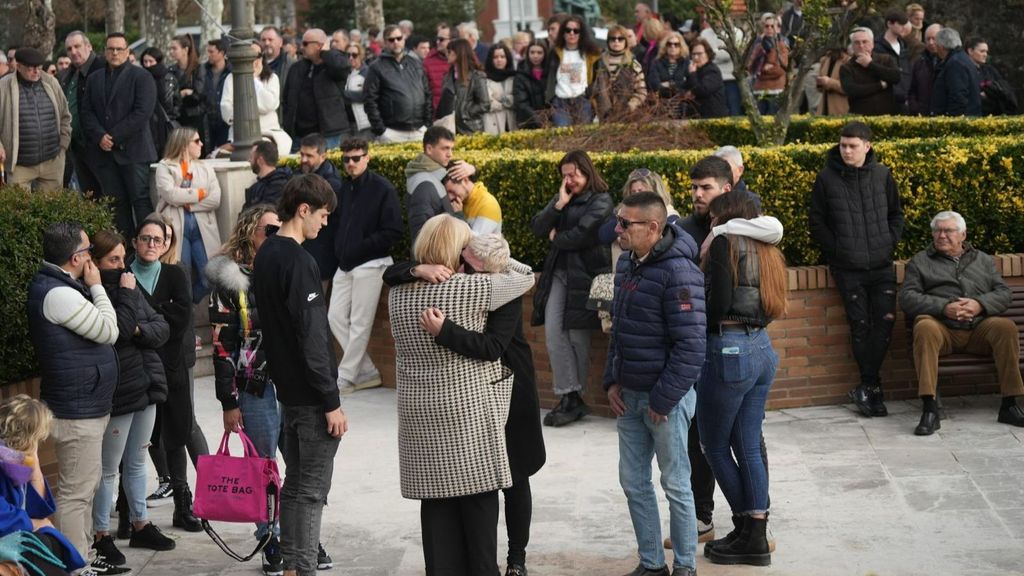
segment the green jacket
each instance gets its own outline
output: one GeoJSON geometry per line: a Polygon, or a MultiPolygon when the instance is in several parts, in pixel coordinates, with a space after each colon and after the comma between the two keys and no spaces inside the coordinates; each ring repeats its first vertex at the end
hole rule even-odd
{"type": "Polygon", "coordinates": [[[900,303],[905,315],[912,318],[924,314],[939,318],[949,327],[955,329],[972,329],[985,317],[999,315],[1009,307],[1012,298],[1011,291],[996,268],[992,257],[964,242],[964,252],[958,260],[940,253],[932,246],[914,256],[906,265],[904,282],[900,292],[900,303]],[[959,322],[944,316],[943,310],[947,303],[962,297],[974,298],[983,306],[983,313],[969,322],[959,322]]]}

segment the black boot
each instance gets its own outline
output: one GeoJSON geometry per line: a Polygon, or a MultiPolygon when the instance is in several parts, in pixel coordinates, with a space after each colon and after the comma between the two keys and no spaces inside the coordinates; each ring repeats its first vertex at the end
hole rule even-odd
{"type": "Polygon", "coordinates": [[[566,425],[582,418],[589,413],[589,409],[578,392],[574,391],[561,397],[559,404],[546,415],[543,421],[544,425],[548,426],[559,427],[566,425]]]}
{"type": "Polygon", "coordinates": [[[187,485],[174,488],[174,509],[172,519],[172,524],[174,527],[181,528],[189,532],[198,532],[203,530],[201,523],[192,513],[192,495],[187,485]]]}
{"type": "Polygon", "coordinates": [[[768,566],[772,562],[766,535],[767,518],[758,518],[748,517],[740,534],[729,544],[719,547],[712,548],[709,558],[712,563],[729,565],[742,564],[757,566],[768,566]]]}
{"type": "Polygon", "coordinates": [[[711,550],[716,547],[722,547],[728,545],[740,535],[744,527],[747,516],[739,515],[733,515],[732,520],[734,527],[725,537],[707,542],[705,543],[704,552],[704,557],[710,557],[711,550]]]}
{"type": "Polygon", "coordinates": [[[132,534],[132,525],[129,516],[129,507],[123,489],[120,489],[116,505],[118,513],[118,524],[116,534],[117,539],[129,539],[132,534]]]}

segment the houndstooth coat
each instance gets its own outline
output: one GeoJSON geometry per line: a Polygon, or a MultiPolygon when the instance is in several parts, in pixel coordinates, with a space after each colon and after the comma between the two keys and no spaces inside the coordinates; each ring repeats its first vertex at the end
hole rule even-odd
{"type": "Polygon", "coordinates": [[[401,489],[403,497],[411,499],[451,498],[487,492],[509,487],[511,483],[504,428],[507,419],[512,385],[512,373],[498,361],[491,362],[467,358],[439,345],[419,324],[420,315],[427,307],[437,307],[450,319],[469,330],[483,332],[488,313],[524,294],[533,285],[534,277],[528,266],[514,262],[509,272],[498,274],[456,274],[442,284],[419,282],[393,287],[389,294],[389,312],[396,354],[401,489]]]}

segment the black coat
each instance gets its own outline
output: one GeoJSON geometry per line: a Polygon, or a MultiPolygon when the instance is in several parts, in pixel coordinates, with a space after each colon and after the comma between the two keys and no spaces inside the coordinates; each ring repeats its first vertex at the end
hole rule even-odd
{"type": "Polygon", "coordinates": [[[980,116],[982,112],[980,78],[977,66],[962,49],[956,49],[948,55],[942,64],[935,81],[931,101],[932,115],[961,116],[980,116]]]}
{"type": "Polygon", "coordinates": [[[421,62],[415,57],[403,57],[400,62],[391,54],[385,51],[369,68],[364,86],[365,103],[364,108],[370,122],[372,131],[378,135],[383,134],[386,128],[402,131],[412,131],[431,124],[433,114],[430,84],[421,62]]]}
{"type": "Polygon", "coordinates": [[[169,323],[150,306],[141,290],[119,287],[120,271],[103,271],[103,285],[116,311],[119,333],[115,348],[118,357],[119,371],[119,380],[113,396],[112,417],[143,410],[150,404],[161,403],[167,399],[167,380],[161,357],[157,351],[166,344],[170,335],[169,323]],[[135,334],[136,327],[140,333],[135,334]]]}
{"type": "Polygon", "coordinates": [[[513,87],[514,103],[517,125],[521,129],[528,128],[532,129],[541,128],[544,120],[542,113],[548,109],[545,102],[545,94],[546,78],[542,75],[540,80],[535,79],[527,66],[522,66],[515,76],[513,87]]]}
{"type": "Polygon", "coordinates": [[[168,69],[169,73],[173,74],[177,79],[179,94],[181,90],[190,89],[192,93],[181,98],[177,115],[182,123],[191,126],[195,126],[202,121],[206,111],[205,77],[202,66],[198,66],[189,74],[185,74],[183,70],[179,68],[177,64],[173,64],[168,69]]]}
{"type": "Polygon", "coordinates": [[[898,109],[903,110],[912,80],[913,63],[911,60],[910,50],[902,39],[898,40],[901,47],[899,55],[882,36],[875,42],[874,54],[884,54],[892,58],[901,72],[901,76],[900,81],[893,85],[893,93],[898,109]]]}
{"type": "Polygon", "coordinates": [[[162,264],[159,278],[152,294],[140,287],[151,307],[166,319],[170,329],[169,339],[159,351],[167,379],[167,401],[159,407],[160,439],[166,449],[173,449],[184,445],[188,440],[191,432],[194,410],[188,369],[195,364],[195,350],[192,301],[190,283],[183,269],[177,265],[162,264]]]}
{"type": "Polygon", "coordinates": [[[180,106],[181,97],[177,82],[177,76],[171,73],[160,63],[148,69],[157,85],[157,104],[154,108],[154,113],[151,119],[151,130],[158,155],[162,155],[171,130],[173,129],[180,106]]]}
{"type": "Polygon", "coordinates": [[[986,63],[979,67],[979,75],[981,83],[982,105],[984,115],[1018,114],[1019,109],[1017,97],[1011,85],[1005,80],[994,66],[986,63]]]}
{"type": "Polygon", "coordinates": [[[685,87],[692,92],[696,100],[696,104],[701,118],[713,118],[728,117],[729,113],[724,90],[724,84],[720,70],[716,64],[709,62],[687,77],[685,87]]]}
{"type": "Polygon", "coordinates": [[[450,70],[443,78],[441,99],[439,103],[438,112],[439,117],[454,112],[455,120],[456,134],[465,134],[482,132],[484,128],[484,115],[490,111],[490,97],[488,91],[487,78],[482,71],[476,70],[471,72],[469,82],[465,84],[455,81],[454,70],[450,70]]]}
{"type": "Polygon", "coordinates": [[[243,209],[262,203],[267,203],[276,206],[282,196],[284,187],[293,174],[288,167],[278,167],[272,172],[261,178],[258,178],[250,187],[245,190],[245,200],[243,209]]]}
{"type": "Polygon", "coordinates": [[[852,59],[840,68],[840,79],[843,90],[847,95],[851,114],[874,115],[896,114],[899,110],[893,95],[893,88],[902,78],[902,72],[897,63],[888,54],[872,54],[872,61],[866,68],[852,59]],[[886,82],[886,88],[882,87],[881,81],[886,82]]]}
{"type": "Polygon", "coordinates": [[[657,60],[651,65],[649,73],[646,78],[649,90],[657,92],[661,98],[670,98],[684,91],[688,75],[689,59],[679,60],[674,70],[670,75],[669,70],[670,62],[666,56],[657,60]],[[668,88],[661,86],[661,82],[667,82],[671,85],[668,88]]]}
{"type": "Polygon", "coordinates": [[[157,103],[156,85],[151,75],[141,67],[125,64],[110,90],[110,99],[106,98],[107,68],[89,75],[84,100],[81,104],[81,126],[85,134],[86,147],[93,160],[102,158],[101,154],[112,154],[115,162],[120,165],[156,162],[158,158],[150,129],[150,122],[157,103]],[[105,134],[110,134],[114,142],[114,147],[110,153],[101,150],[99,144],[105,134]]]}
{"type": "Polygon", "coordinates": [[[600,244],[598,236],[600,227],[612,213],[613,203],[609,194],[588,191],[574,197],[561,211],[554,208],[557,196],[531,220],[531,229],[538,237],[547,239],[553,228],[558,232],[550,250],[545,259],[543,273],[534,295],[533,325],[542,325],[545,321],[545,307],[551,287],[554,271],[558,269],[564,271],[567,277],[567,296],[565,306],[564,329],[595,329],[601,326],[596,311],[586,309],[593,277],[611,271],[610,246],[600,244]]]}
{"type": "MultiPolygon", "coordinates": [[[[321,53],[322,64],[314,69],[313,82],[313,91],[317,106],[318,132],[325,136],[334,136],[349,130],[349,121],[345,110],[344,91],[348,76],[351,71],[351,64],[346,53],[333,49],[321,53]]],[[[287,133],[295,137],[296,122],[300,101],[300,92],[304,86],[303,77],[309,74],[313,63],[303,58],[290,67],[282,92],[283,121],[282,126],[287,133]]]]}
{"type": "Polygon", "coordinates": [[[346,178],[342,182],[336,214],[337,226],[333,238],[335,255],[340,269],[347,272],[368,261],[388,256],[394,244],[402,238],[404,229],[397,191],[385,177],[367,169],[362,175],[355,179],[346,178]]]}
{"type": "MultiPolygon", "coordinates": [[[[339,210],[337,209],[329,216],[327,226],[321,229],[316,238],[303,242],[302,246],[317,262],[321,275],[321,280],[329,280],[333,278],[338,266],[334,251],[334,238],[338,228],[339,210]]],[[[326,160],[313,172],[325,179],[337,196],[340,203],[342,180],[337,168],[330,161],[326,160]]]]}
{"type": "MultiPolygon", "coordinates": [[[[509,413],[505,428],[507,449],[513,481],[535,474],[546,462],[546,454],[539,414],[540,409],[532,353],[523,331],[522,297],[520,297],[488,314],[486,330],[483,334],[468,330],[446,318],[436,339],[436,343],[466,357],[488,361],[500,360],[514,375],[509,413]]],[[[390,286],[412,282],[414,278],[409,271],[418,263],[408,260],[389,267],[384,274],[384,281],[390,286]]]]}
{"type": "Polygon", "coordinates": [[[813,186],[809,216],[810,231],[828,264],[844,270],[872,270],[891,265],[896,245],[902,234],[904,219],[898,190],[889,168],[877,162],[873,150],[868,151],[864,166],[857,168],[844,163],[837,144],[828,151],[824,169],[819,172],[813,186]]]}

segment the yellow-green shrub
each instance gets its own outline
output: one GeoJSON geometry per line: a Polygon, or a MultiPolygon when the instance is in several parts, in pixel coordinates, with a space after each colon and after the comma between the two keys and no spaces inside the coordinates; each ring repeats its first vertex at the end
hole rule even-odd
{"type": "MultiPolygon", "coordinates": [[[[952,209],[961,212],[968,222],[969,238],[980,248],[989,252],[1024,252],[1024,143],[1013,137],[990,138],[944,138],[879,142],[875,147],[880,161],[890,167],[899,186],[908,224],[897,254],[904,259],[926,246],[931,240],[928,224],[935,212],[952,209]]],[[[456,155],[477,166],[480,178],[500,202],[503,212],[503,230],[518,258],[539,267],[549,246],[547,240],[534,237],[528,228],[531,217],[558,191],[558,152],[464,150],[456,155]]],[[[807,219],[808,200],[816,174],[822,167],[829,144],[800,145],[771,148],[742,148],[747,167],[745,177],[750,188],[761,195],[764,212],[779,218],[787,229],[782,248],[790,265],[811,265],[819,262],[819,252],[809,237],[807,219]]],[[[687,151],[592,154],[595,164],[612,187],[615,199],[622,198],[619,190],[630,171],[643,166],[662,174],[681,214],[690,213],[688,169],[709,151],[687,151]]],[[[404,165],[418,152],[375,147],[371,167],[392,181],[405,202],[404,165]]],[[[407,243],[395,250],[396,255],[408,254],[407,243]]],[[[330,160],[340,163],[340,155],[333,153],[330,160]]]]}

